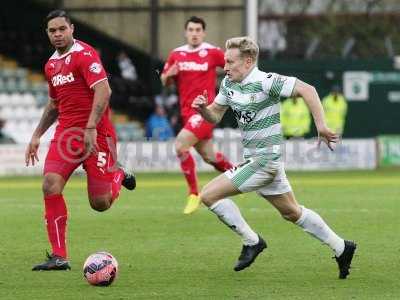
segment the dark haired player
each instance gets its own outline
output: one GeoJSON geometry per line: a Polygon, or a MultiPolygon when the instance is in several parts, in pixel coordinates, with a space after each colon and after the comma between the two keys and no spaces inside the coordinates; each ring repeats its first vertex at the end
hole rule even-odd
{"type": "Polygon", "coordinates": [[[54,122],[58,121],[56,131],[50,145],[44,165],[44,172],[43,189],[45,209],[45,217],[48,236],[52,248],[52,252],[46,261],[33,267],[33,271],[44,270],[66,270],[71,268],[67,259],[66,235],[67,209],[62,193],[65,185],[73,171],[82,164],[87,174],[88,197],[91,207],[99,212],[109,209],[118,196],[122,185],[132,191],[136,185],[135,177],[127,173],[117,165],[116,148],[116,135],[110,119],[109,99],[111,94],[106,72],[96,51],[89,45],[73,38],[74,27],[65,11],[56,10],[49,13],[46,19],[46,29],[50,42],[56,50],[45,65],[45,74],[49,87],[49,99],[39,123],[33,134],[25,155],[26,165],[33,164],[38,160],[37,153],[41,137],[54,122]]]}
{"type": "Polygon", "coordinates": [[[187,204],[184,210],[184,214],[191,214],[199,207],[200,203],[198,195],[198,186],[195,162],[190,152],[191,147],[194,147],[196,151],[200,154],[204,161],[214,166],[218,171],[223,172],[233,167],[221,152],[215,152],[213,144],[211,140],[214,125],[204,120],[191,106],[192,102],[196,96],[206,91],[210,103],[214,100],[215,96],[216,82],[216,71],[217,67],[224,68],[224,52],[219,48],[204,42],[206,25],[204,20],[195,16],[193,16],[185,22],[185,36],[188,43],[175,49],[170,53],[162,73],[161,78],[163,85],[167,85],[173,82],[176,84],[179,94],[181,115],[184,127],[178,134],[176,138],[175,145],[177,155],[180,161],[181,169],[186,179],[189,189],[189,194],[187,204]]]}

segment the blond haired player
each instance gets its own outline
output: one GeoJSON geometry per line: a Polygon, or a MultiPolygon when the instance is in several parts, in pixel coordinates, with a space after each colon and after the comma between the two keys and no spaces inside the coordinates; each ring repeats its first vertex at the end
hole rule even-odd
{"type": "Polygon", "coordinates": [[[242,238],[243,248],[234,270],[239,271],[251,265],[255,259],[267,246],[263,238],[256,233],[246,222],[234,202],[227,197],[238,194],[254,191],[267,200],[278,210],[284,219],[292,222],[314,237],[326,244],[334,251],[339,268],[339,278],[346,278],[349,273],[350,265],[357,245],[350,241],[345,241],[334,232],[316,212],[298,204],[285,173],[281,157],[281,147],[282,139],[279,110],[280,111],[279,97],[302,96],[312,113],[319,136],[319,140],[325,141],[332,151],[331,143],[335,143],[339,138],[325,124],[324,114],[319,97],[314,87],[294,77],[288,77],[273,73],[264,73],[257,68],[258,46],[254,41],[247,37],[239,37],[230,39],[226,42],[225,67],[226,76],[222,82],[219,93],[212,104],[208,105],[207,95],[199,95],[193,102],[192,107],[198,111],[205,119],[212,123],[218,123],[229,106],[233,109],[238,123],[242,133],[245,163],[220,175],[207,184],[200,193],[200,200],[225,224],[238,234],[242,238]]]}

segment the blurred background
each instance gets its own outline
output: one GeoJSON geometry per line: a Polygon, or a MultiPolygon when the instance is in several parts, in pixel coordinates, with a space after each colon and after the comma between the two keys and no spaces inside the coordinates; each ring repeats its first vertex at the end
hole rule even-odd
{"type": "MultiPolygon", "coordinates": [[[[43,19],[51,9],[63,8],[70,14],[75,25],[75,37],[92,45],[97,49],[108,72],[113,92],[111,102],[113,117],[120,141],[120,158],[130,167],[146,171],[179,170],[173,149],[173,138],[180,128],[178,97],[174,89],[163,89],[158,77],[169,52],[185,42],[183,23],[192,15],[201,16],[207,23],[207,41],[223,48],[226,39],[234,36],[249,35],[258,41],[260,48],[259,66],[261,70],[297,77],[315,86],[323,102],[328,124],[344,137],[334,154],[324,149],[316,152],[313,138],[316,134],[309,112],[301,99],[283,99],[281,115],[284,135],[288,140],[285,151],[287,168],[295,170],[312,169],[374,169],[379,166],[400,165],[400,2],[395,0],[297,0],[230,0],[93,0],[89,1],[74,0],[3,1],[0,16],[0,136],[0,175],[39,173],[41,166],[27,170],[23,163],[23,152],[38,121],[47,100],[47,86],[41,70],[53,51],[48,42],[43,19]],[[161,131],[149,126],[152,115],[166,117],[173,130],[173,134],[153,134],[161,131]]],[[[236,162],[241,160],[240,139],[233,116],[229,111],[214,133],[219,146],[236,162]]],[[[54,130],[53,126],[43,139],[44,143],[50,139],[54,130]]],[[[209,170],[199,159],[199,170],[209,170]]],[[[42,157],[47,149],[42,147],[42,157]]]]}

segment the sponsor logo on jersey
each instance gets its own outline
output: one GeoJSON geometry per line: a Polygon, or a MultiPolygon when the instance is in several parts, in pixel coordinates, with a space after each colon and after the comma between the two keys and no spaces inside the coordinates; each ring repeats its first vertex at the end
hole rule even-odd
{"type": "Polygon", "coordinates": [[[68,73],[70,74],[64,75],[60,74],[52,77],[51,82],[52,80],[52,84],[54,87],[66,84],[67,83],[73,82],[75,80],[72,72],[68,73]]]}
{"type": "Polygon", "coordinates": [[[191,61],[185,61],[183,62],[179,62],[178,65],[180,71],[208,71],[208,62],[203,63],[201,64],[191,61]]]}
{"type": "Polygon", "coordinates": [[[227,98],[230,100],[231,100],[234,94],[234,91],[232,90],[228,90],[227,94],[227,98]]]}
{"type": "Polygon", "coordinates": [[[65,64],[68,65],[70,63],[71,59],[71,55],[68,55],[65,60],[65,64]]]}
{"type": "Polygon", "coordinates": [[[87,56],[92,56],[91,52],[90,51],[86,51],[82,53],[84,54],[82,55],[87,56]]]}
{"type": "Polygon", "coordinates": [[[207,56],[208,52],[206,49],[203,49],[199,51],[199,55],[200,57],[204,57],[207,56]]]}
{"type": "Polygon", "coordinates": [[[245,111],[233,110],[234,112],[234,114],[238,122],[245,125],[251,123],[255,117],[256,116],[256,112],[252,111],[245,111]]]}
{"type": "Polygon", "coordinates": [[[89,71],[93,73],[98,74],[101,72],[102,68],[100,64],[96,62],[92,63],[89,67],[89,71]]]}

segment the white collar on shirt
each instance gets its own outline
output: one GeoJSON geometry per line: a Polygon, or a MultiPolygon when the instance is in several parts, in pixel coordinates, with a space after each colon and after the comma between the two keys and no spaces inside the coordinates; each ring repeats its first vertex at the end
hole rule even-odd
{"type": "Polygon", "coordinates": [[[82,45],[76,40],[74,38],[74,42],[70,49],[65,53],[61,55],[56,50],[50,58],[51,59],[60,59],[68,55],[73,52],[78,52],[84,49],[82,45]]]}

